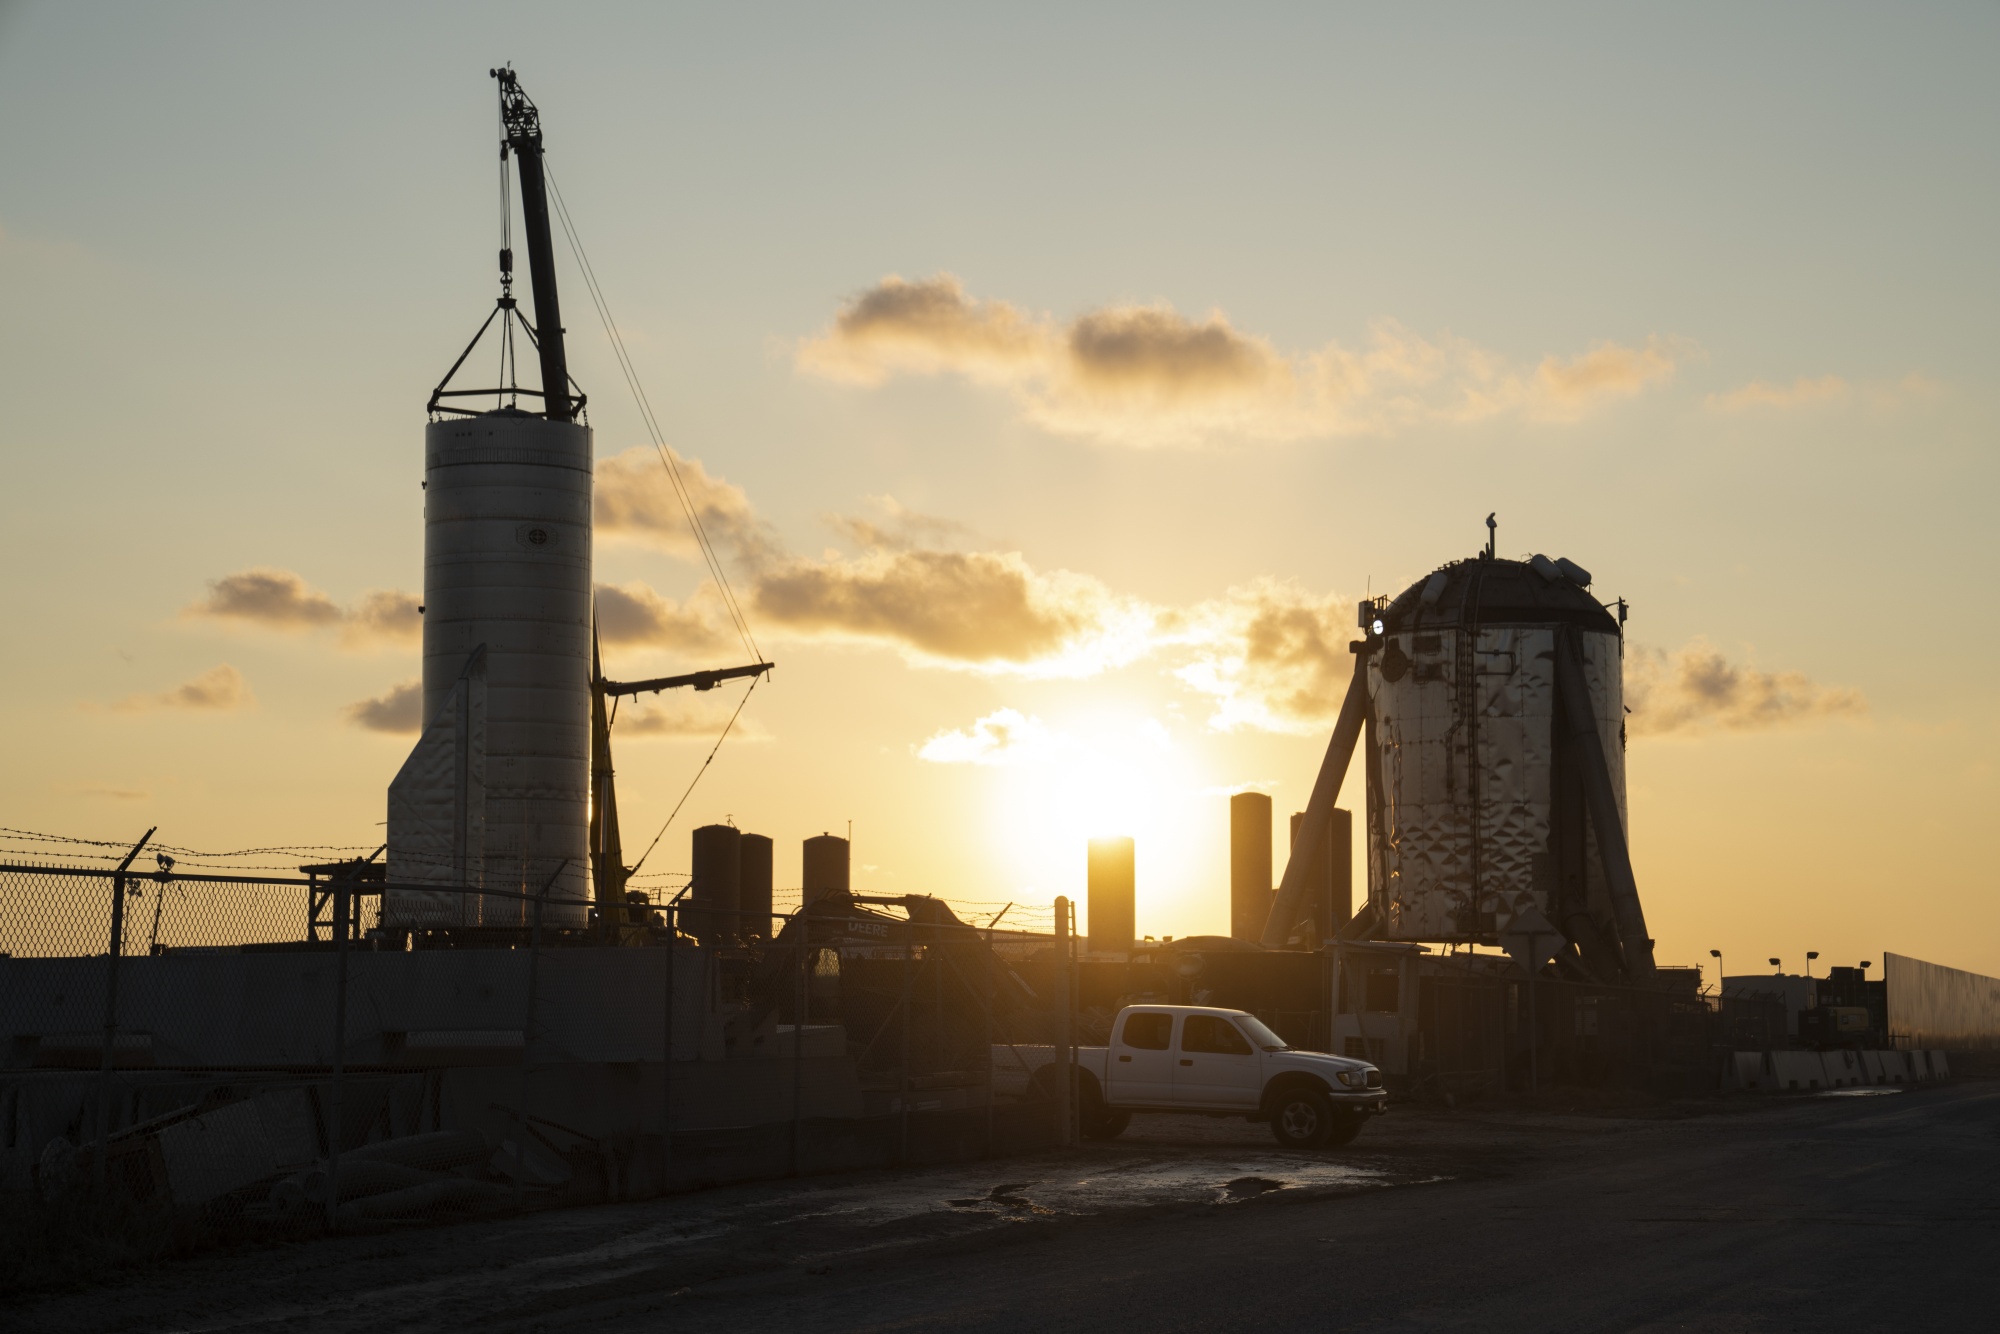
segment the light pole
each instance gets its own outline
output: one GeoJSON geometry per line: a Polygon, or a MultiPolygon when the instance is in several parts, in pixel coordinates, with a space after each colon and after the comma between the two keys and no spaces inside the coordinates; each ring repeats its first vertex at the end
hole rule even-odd
{"type": "Polygon", "coordinates": [[[1708,952],[1717,962],[1717,994],[1719,1003],[1724,993],[1724,976],[1723,953],[1718,949],[1712,949],[1708,952]]]}
{"type": "Polygon", "coordinates": [[[1782,970],[1781,958],[1773,957],[1768,960],[1768,963],[1776,969],[1781,976],[1782,970]]]}

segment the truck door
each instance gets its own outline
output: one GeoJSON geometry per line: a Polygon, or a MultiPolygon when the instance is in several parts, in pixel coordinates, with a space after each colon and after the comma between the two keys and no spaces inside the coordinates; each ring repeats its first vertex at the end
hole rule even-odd
{"type": "Polygon", "coordinates": [[[1246,1037],[1225,1017],[1213,1015],[1191,1014],[1184,1017],[1174,1070],[1174,1104],[1178,1106],[1255,1111],[1261,1091],[1261,1062],[1246,1037]]]}
{"type": "Polygon", "coordinates": [[[1133,1106],[1172,1106],[1173,1064],[1172,1044],[1173,1014],[1127,1009],[1111,1045],[1107,1067],[1107,1100],[1114,1104],[1133,1106]]]}

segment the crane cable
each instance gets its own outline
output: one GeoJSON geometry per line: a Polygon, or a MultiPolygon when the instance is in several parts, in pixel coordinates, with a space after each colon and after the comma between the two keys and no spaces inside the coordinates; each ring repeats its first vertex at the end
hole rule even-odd
{"type": "Polygon", "coordinates": [[[727,611],[745,648],[760,662],[762,655],[713,545],[661,429],[582,246],[553,174],[543,159],[555,211],[608,336],[620,368],[694,534],[707,567],[722,596],[727,611]]]}
{"type": "Polygon", "coordinates": [[[752,677],[749,686],[702,765],[663,824],[639,859],[626,873],[626,879],[637,873],[675,819],[726,739],[762,677],[752,677]]]}
{"type": "MultiPolygon", "coordinates": [[[[764,660],[696,506],[676,464],[590,264],[553,174],[544,158],[544,168],[556,214],[612,347],[622,373],[699,546],[709,573],[714,580],[740,639],[756,661],[764,660]]],[[[719,752],[762,678],[754,676],[711,750],[641,857],[626,872],[627,879],[638,871],[654,851],[719,752]]]]}

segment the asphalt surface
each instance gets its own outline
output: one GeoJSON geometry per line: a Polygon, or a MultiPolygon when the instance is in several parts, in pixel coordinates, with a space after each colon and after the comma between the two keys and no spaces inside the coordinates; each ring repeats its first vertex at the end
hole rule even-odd
{"type": "Polygon", "coordinates": [[[1558,1095],[1535,1107],[1391,1112],[1340,1153],[1307,1157],[1277,1151],[1259,1127],[1189,1118],[1140,1118],[1123,1140],[1071,1154],[719,1190],[693,1196],[210,1257],[163,1267],[90,1290],[19,1301],[0,1325],[26,1331],[435,1329],[645,1331],[1003,1331],[1388,1330],[1574,1331],[1989,1330],[2000,1326],[2000,1083],[1975,1081],[1900,1093],[1580,1106],[1558,1095]]]}

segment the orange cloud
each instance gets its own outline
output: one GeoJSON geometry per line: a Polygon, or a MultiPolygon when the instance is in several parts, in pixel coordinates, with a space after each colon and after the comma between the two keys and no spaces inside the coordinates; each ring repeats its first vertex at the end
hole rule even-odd
{"type": "Polygon", "coordinates": [[[422,636],[417,596],[399,591],[370,590],[352,608],[344,608],[293,571],[257,566],[210,581],[208,596],[182,610],[184,616],[220,620],[291,633],[339,626],[343,645],[351,647],[414,642],[422,636]]]}
{"type": "Polygon", "coordinates": [[[916,750],[919,758],[933,763],[991,765],[1010,763],[1024,756],[1047,753],[1055,743],[1049,730],[1039,718],[1024,715],[1012,708],[1004,708],[978,719],[969,729],[940,730],[916,750]]]}
{"type": "Polygon", "coordinates": [[[309,629],[340,622],[345,614],[328,596],[308,586],[298,574],[287,570],[259,567],[231,574],[210,582],[208,597],[184,610],[183,614],[246,622],[268,628],[291,630],[309,629]]]}
{"type": "MultiPolygon", "coordinates": [[[[655,449],[639,445],[596,462],[594,484],[594,529],[598,536],[648,546],[686,560],[699,560],[699,550],[684,505],[655,449]]],[[[774,533],[756,514],[742,488],[709,474],[700,460],[674,456],[686,499],[710,538],[724,555],[752,561],[767,557],[778,545],[774,533]]]]}
{"type": "Polygon", "coordinates": [[[1703,402],[1711,410],[1730,413],[1797,410],[1830,405],[1861,404],[1879,409],[1892,407],[1938,392],[1940,383],[1915,371],[1892,383],[1884,381],[1850,381],[1834,373],[1817,377],[1801,377],[1785,385],[1758,379],[1729,392],[1709,394],[1703,402]]]}
{"type": "Polygon", "coordinates": [[[1856,689],[1821,685],[1797,671],[1770,673],[1732,662],[1701,638],[1672,653],[1636,645],[1627,651],[1624,678],[1625,701],[1631,712],[1629,724],[1633,736],[1685,734],[1712,729],[1732,731],[1759,730],[1835,717],[1859,715],[1867,710],[1866,698],[1856,689]]]}
{"type": "Polygon", "coordinates": [[[601,639],[605,644],[629,644],[704,651],[726,642],[718,627],[722,616],[708,584],[702,586],[701,594],[679,603],[664,597],[643,582],[635,581],[620,585],[597,585],[595,589],[596,622],[601,639]]]}
{"type": "Polygon", "coordinates": [[[255,701],[246,681],[237,668],[224,663],[163,692],[130,696],[113,705],[113,711],[129,713],[166,709],[204,711],[230,711],[254,707],[255,701]]]}
{"type": "Polygon", "coordinates": [[[843,306],[828,329],[799,345],[796,364],[810,374],[873,386],[897,375],[956,375],[1012,391],[1025,417],[1052,432],[1132,445],[1186,445],[1221,439],[1286,439],[1355,434],[1386,434],[1419,422],[1467,422],[1503,414],[1544,421],[1573,421],[1603,402],[1637,393],[1673,375],[1682,345],[1656,337],[1635,348],[1606,342],[1574,357],[1549,357],[1529,369],[1453,336],[1425,339],[1388,320],[1376,323],[1361,351],[1333,345],[1302,355],[1284,355],[1266,340],[1240,331],[1220,312],[1189,318],[1165,303],[1115,306],[1089,312],[1066,325],[998,301],[977,301],[952,274],[913,281],[891,276],[843,306]]]}
{"type": "Polygon", "coordinates": [[[423,693],[421,680],[412,679],[396,685],[382,695],[354,703],[345,710],[348,720],[355,725],[370,730],[393,734],[413,734],[421,731],[424,721],[422,714],[423,693]]]}

